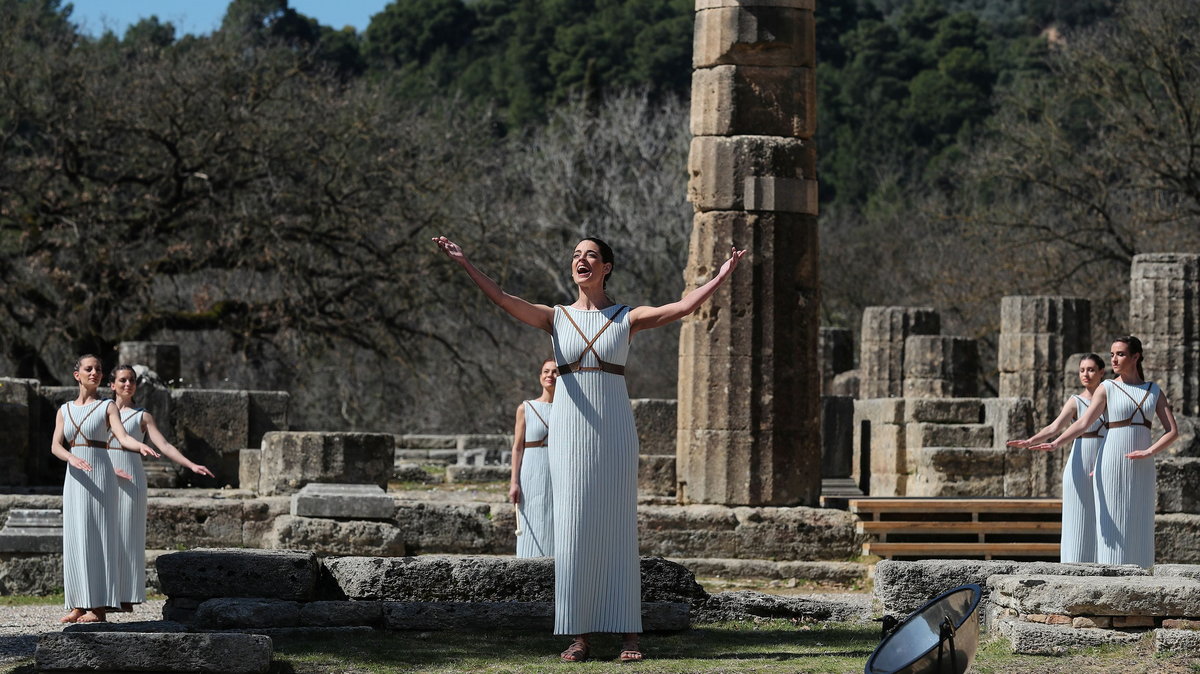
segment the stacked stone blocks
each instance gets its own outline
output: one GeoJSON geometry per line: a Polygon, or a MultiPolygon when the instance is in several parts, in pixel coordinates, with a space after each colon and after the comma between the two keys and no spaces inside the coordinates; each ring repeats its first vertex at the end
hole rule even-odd
{"type": "Polygon", "coordinates": [[[751,505],[815,505],[820,491],[819,369],[816,362],[819,305],[815,133],[815,34],[812,2],[793,0],[700,0],[696,5],[692,115],[693,140],[689,160],[688,199],[696,208],[685,281],[690,289],[711,280],[733,245],[752,251],[736,274],[697,312],[685,320],[681,329],[677,461],[678,497],[682,502],[751,505]]]}
{"type": "Polygon", "coordinates": [[[861,374],[860,391],[862,399],[885,398],[895,398],[904,396],[905,351],[908,337],[915,335],[925,335],[934,336],[940,333],[940,316],[932,307],[893,307],[868,307],[863,311],[860,345],[860,366],[861,374]]]}
{"type": "Polygon", "coordinates": [[[1178,415],[1200,416],[1200,254],[1159,253],[1135,255],[1131,270],[1130,289],[1130,323],[1133,334],[1141,339],[1145,352],[1144,366],[1147,378],[1160,384],[1178,415]]]}

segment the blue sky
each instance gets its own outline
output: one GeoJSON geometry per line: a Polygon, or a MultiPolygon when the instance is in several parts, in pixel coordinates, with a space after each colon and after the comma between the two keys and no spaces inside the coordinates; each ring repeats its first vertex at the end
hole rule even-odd
{"type": "MultiPolygon", "coordinates": [[[[175,24],[177,37],[187,33],[199,34],[208,33],[218,27],[228,5],[227,0],[68,0],[75,7],[70,17],[90,34],[97,35],[110,28],[119,35],[131,24],[151,15],[157,15],[160,20],[175,24]]],[[[390,0],[291,0],[289,6],[303,14],[317,19],[321,24],[340,28],[349,24],[361,31],[368,25],[371,15],[380,12],[390,0]]]]}

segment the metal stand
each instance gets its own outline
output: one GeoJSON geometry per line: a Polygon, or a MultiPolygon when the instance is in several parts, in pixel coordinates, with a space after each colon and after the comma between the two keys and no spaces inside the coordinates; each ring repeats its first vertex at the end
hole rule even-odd
{"type": "Polygon", "coordinates": [[[940,626],[938,650],[937,671],[940,674],[945,671],[942,666],[943,660],[943,652],[948,646],[951,670],[954,674],[958,674],[956,650],[954,644],[955,628],[952,621],[949,616],[945,616],[940,626]]]}

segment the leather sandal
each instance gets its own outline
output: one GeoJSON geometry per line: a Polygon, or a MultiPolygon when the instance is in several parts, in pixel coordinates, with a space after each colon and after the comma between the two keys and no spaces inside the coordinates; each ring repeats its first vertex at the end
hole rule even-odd
{"type": "Polygon", "coordinates": [[[579,641],[574,641],[560,655],[560,659],[565,662],[583,662],[587,660],[589,656],[589,646],[579,641]]]}
{"type": "Polygon", "coordinates": [[[624,649],[620,652],[619,661],[623,663],[630,662],[636,662],[644,660],[644,655],[640,650],[636,649],[624,649]]]}

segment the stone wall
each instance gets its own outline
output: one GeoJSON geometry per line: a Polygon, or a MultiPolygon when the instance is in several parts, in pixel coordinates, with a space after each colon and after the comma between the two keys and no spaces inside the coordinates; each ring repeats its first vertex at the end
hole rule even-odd
{"type": "Polygon", "coordinates": [[[1130,331],[1142,341],[1145,355],[1144,368],[1148,379],[1158,382],[1168,397],[1178,415],[1200,416],[1200,254],[1159,253],[1136,255],[1133,260],[1130,283],[1130,331]]]}
{"type": "Polygon", "coordinates": [[[903,397],[904,393],[905,349],[907,338],[912,335],[937,335],[940,331],[940,315],[931,307],[868,307],[863,312],[860,345],[860,399],[903,397]]]}

